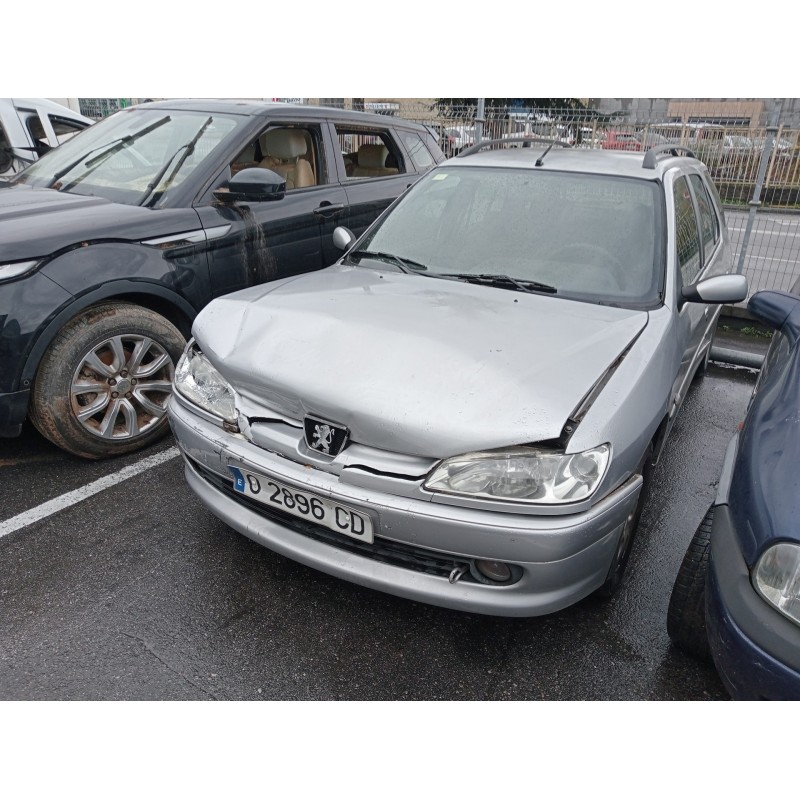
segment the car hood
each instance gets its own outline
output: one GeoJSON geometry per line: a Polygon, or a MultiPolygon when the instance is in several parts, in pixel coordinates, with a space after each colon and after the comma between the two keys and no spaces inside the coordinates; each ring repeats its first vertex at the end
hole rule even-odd
{"type": "Polygon", "coordinates": [[[84,241],[114,240],[135,241],[150,237],[158,237],[199,227],[198,217],[192,209],[153,210],[113,202],[104,198],[22,186],[0,187],[0,263],[44,257],[84,241]]]}
{"type": "Polygon", "coordinates": [[[203,352],[237,391],[297,421],[311,414],[349,427],[352,441],[393,452],[438,457],[557,438],[580,401],[647,323],[647,313],[390,271],[335,266],[319,272],[232,294],[214,301],[196,319],[193,332],[203,352]]]}

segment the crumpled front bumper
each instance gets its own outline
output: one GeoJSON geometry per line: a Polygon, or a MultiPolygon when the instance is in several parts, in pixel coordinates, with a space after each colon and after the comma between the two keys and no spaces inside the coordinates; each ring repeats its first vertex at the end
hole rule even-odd
{"type": "Polygon", "coordinates": [[[170,423],[185,460],[187,481],[192,489],[213,513],[237,531],[272,550],[311,567],[361,585],[413,600],[465,611],[504,616],[535,616],[555,612],[580,600],[602,585],[615,552],[623,523],[636,504],[642,481],[637,475],[585,512],[565,515],[537,515],[490,511],[405,497],[342,483],[335,475],[300,464],[256,446],[240,434],[230,433],[194,413],[173,396],[169,409],[170,423]],[[367,545],[355,550],[347,537],[320,530],[320,536],[304,534],[302,524],[236,495],[229,464],[272,478],[285,484],[332,500],[369,516],[373,521],[376,548],[373,554],[367,545]],[[481,559],[502,561],[519,566],[520,578],[510,585],[486,585],[466,578],[451,584],[448,577],[414,565],[414,559],[404,563],[383,557],[384,550],[413,554],[421,564],[427,552],[433,561],[460,563],[481,559]]]}

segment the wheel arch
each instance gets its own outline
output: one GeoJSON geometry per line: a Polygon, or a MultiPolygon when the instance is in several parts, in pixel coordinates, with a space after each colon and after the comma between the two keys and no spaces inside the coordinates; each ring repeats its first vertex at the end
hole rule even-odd
{"type": "Polygon", "coordinates": [[[145,307],[161,315],[174,325],[188,340],[191,330],[191,324],[198,312],[186,299],[165,287],[140,281],[120,280],[107,283],[97,289],[76,297],[53,318],[38,336],[25,361],[20,378],[20,389],[27,389],[31,388],[42,357],[61,329],[71,320],[93,306],[108,302],[124,302],[145,307]]]}

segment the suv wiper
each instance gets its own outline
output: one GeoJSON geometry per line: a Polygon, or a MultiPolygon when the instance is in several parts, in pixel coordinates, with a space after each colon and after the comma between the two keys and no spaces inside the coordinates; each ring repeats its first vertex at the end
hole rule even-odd
{"type": "Polygon", "coordinates": [[[405,273],[420,271],[427,271],[428,267],[425,265],[410,259],[384,252],[365,250],[355,250],[347,254],[347,258],[360,257],[370,257],[378,260],[387,261],[396,265],[405,273]]]}
{"type": "Polygon", "coordinates": [[[512,289],[516,291],[521,291],[533,293],[547,293],[554,294],[558,291],[556,287],[535,281],[523,279],[517,279],[507,275],[499,274],[450,273],[445,276],[455,278],[466,282],[512,289]]]}
{"type": "Polygon", "coordinates": [[[184,153],[177,163],[165,183],[164,189],[156,195],[154,195],[153,200],[147,205],[152,206],[159,199],[170,186],[175,177],[187,159],[194,151],[197,143],[213,120],[213,116],[210,116],[191,140],[180,147],[168,160],[162,168],[148,185],[141,199],[136,205],[145,205],[145,202],[158,186],[161,180],[172,162],[183,149],[184,153]]]}
{"type": "Polygon", "coordinates": [[[128,146],[142,136],[154,130],[169,121],[170,117],[166,116],[133,134],[120,138],[109,143],[94,148],[55,173],[47,188],[53,188],[60,179],[85,160],[88,168],[85,172],[61,190],[67,190],[82,180],[96,168],[101,163],[120,150],[128,146]],[[101,150],[105,151],[90,160],[86,160],[91,154],[101,150]]]}

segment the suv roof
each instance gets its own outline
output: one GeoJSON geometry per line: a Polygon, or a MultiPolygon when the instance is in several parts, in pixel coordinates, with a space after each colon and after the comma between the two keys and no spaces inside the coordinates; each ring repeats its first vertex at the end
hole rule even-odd
{"type": "Polygon", "coordinates": [[[657,180],[669,169],[688,164],[701,167],[703,163],[694,158],[664,154],[656,160],[655,169],[650,169],[643,166],[647,152],[633,152],[566,148],[555,146],[544,156],[542,167],[536,167],[536,162],[545,152],[546,146],[539,143],[532,143],[531,147],[484,150],[451,159],[444,163],[447,167],[456,166],[508,167],[592,173],[657,180]]]}
{"type": "Polygon", "coordinates": [[[329,119],[366,123],[382,127],[390,126],[426,130],[424,125],[392,116],[320,106],[305,105],[242,99],[172,99],[131,106],[129,110],[148,108],[182,110],[236,114],[251,116],[268,116],[272,114],[290,114],[296,118],[324,116],[329,119]]]}

